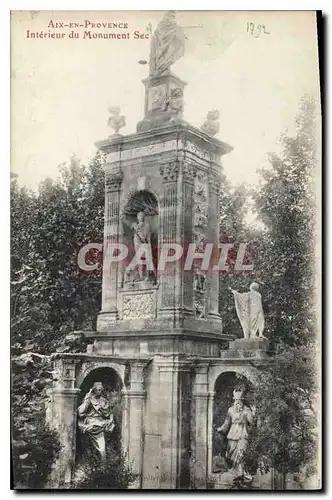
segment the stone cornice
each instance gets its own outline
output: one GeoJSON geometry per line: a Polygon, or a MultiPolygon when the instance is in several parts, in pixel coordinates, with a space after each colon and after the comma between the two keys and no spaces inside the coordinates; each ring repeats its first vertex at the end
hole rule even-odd
{"type": "Polygon", "coordinates": [[[179,328],[175,329],[166,325],[163,327],[140,329],[135,330],[133,329],[125,328],[120,324],[114,324],[109,332],[90,332],[86,334],[86,337],[108,341],[117,338],[134,338],[136,337],[140,339],[147,338],[157,338],[164,339],[166,338],[197,339],[201,341],[212,340],[222,342],[232,340],[236,337],[232,334],[218,333],[206,331],[203,330],[203,326],[208,327],[206,320],[202,319],[203,320],[195,320],[196,326],[197,329],[193,330],[192,328],[179,328]]]}
{"type": "Polygon", "coordinates": [[[182,139],[183,143],[187,141],[198,143],[203,147],[215,154],[222,156],[232,151],[233,147],[226,143],[211,137],[197,128],[187,123],[166,124],[165,126],[144,132],[129,134],[125,136],[120,136],[112,137],[96,142],[95,144],[97,148],[107,154],[107,153],[129,149],[129,147],[136,148],[146,145],[173,138],[182,139]]]}
{"type": "Polygon", "coordinates": [[[79,362],[80,361],[86,362],[93,361],[108,361],[116,363],[124,364],[131,363],[141,363],[146,365],[152,360],[152,356],[118,356],[110,354],[80,353],[56,353],[53,355],[53,359],[70,360],[79,362]]]}

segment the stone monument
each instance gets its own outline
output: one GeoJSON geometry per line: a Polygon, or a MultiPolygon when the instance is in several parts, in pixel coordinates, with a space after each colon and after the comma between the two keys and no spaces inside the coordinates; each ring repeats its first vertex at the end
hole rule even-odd
{"type": "Polygon", "coordinates": [[[138,478],[132,487],[147,489],[192,489],[213,487],[212,463],[214,396],[218,380],[226,374],[238,374],[255,383],[255,362],[260,363],[261,357],[227,350],[228,343],[235,338],[223,330],[219,309],[219,274],[210,267],[202,273],[194,264],[186,267],[184,257],[172,258],[164,248],[174,244],[185,250],[192,243],[196,249],[191,260],[202,261],[206,245],[212,245],[212,263],[218,259],[219,231],[219,195],[221,186],[222,156],[232,151],[232,147],[209,134],[184,122],[182,115],[185,83],[171,72],[171,65],[183,55],[184,43],[183,33],[172,12],[166,14],[153,35],[150,56],[150,74],[143,82],[145,86],[144,118],[137,124],[137,132],[123,136],[118,134],[120,123],[112,124],[116,134],[97,143],[97,148],[106,155],[105,176],[104,260],[102,283],[102,302],[95,332],[84,332],[90,343],[85,353],[68,353],[59,355],[55,362],[58,375],[53,392],[52,420],[61,433],[62,449],[55,471],[55,482],[70,485],[75,467],[78,434],[77,426],[88,431],[100,454],[104,456],[104,437],[112,428],[112,421],[107,401],[100,399],[101,383],[117,390],[121,398],[121,414],[112,432],[120,432],[120,448],[138,478]],[[119,241],[129,252],[139,250],[142,244],[152,251],[153,279],[147,279],[147,261],[141,258],[136,278],[128,279],[126,268],[128,255],[120,257],[119,241]],[[80,395],[89,393],[77,410],[80,395]],[[166,260],[168,264],[163,268],[159,263],[166,260]],[[94,394],[87,392],[94,386],[94,394]]]}

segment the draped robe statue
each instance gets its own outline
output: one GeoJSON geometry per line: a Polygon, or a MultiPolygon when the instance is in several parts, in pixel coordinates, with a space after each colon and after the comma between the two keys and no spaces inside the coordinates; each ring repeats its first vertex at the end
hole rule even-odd
{"type": "Polygon", "coordinates": [[[266,338],[263,334],[265,325],[264,314],[262,304],[261,294],[258,291],[259,285],[256,283],[251,283],[249,292],[241,293],[231,289],[234,296],[236,310],[243,332],[245,338],[257,338],[257,331],[259,338],[266,338]]]}
{"type": "Polygon", "coordinates": [[[111,432],[114,428],[114,420],[108,400],[102,396],[103,386],[101,382],[96,382],[92,388],[86,395],[83,402],[78,409],[78,427],[82,433],[86,433],[90,438],[93,446],[100,453],[101,461],[105,461],[106,457],[105,432],[111,432]]]}
{"type": "Polygon", "coordinates": [[[158,76],[168,72],[171,66],[184,55],[184,42],[185,38],[183,29],[176,24],[174,11],[168,11],[158,25],[151,40],[150,61],[150,76],[158,76]]]}
{"type": "Polygon", "coordinates": [[[248,439],[255,420],[255,411],[244,404],[243,399],[245,391],[245,388],[241,386],[236,386],[233,392],[234,403],[228,410],[226,418],[222,426],[217,429],[217,431],[225,435],[227,439],[226,459],[234,471],[236,476],[250,476],[245,470],[243,462],[244,454],[248,445],[248,439]]]}

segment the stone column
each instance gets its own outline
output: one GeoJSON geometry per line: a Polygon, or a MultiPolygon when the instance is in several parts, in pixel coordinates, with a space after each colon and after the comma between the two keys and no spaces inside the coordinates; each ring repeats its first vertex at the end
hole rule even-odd
{"type": "Polygon", "coordinates": [[[58,486],[68,484],[72,481],[72,476],[75,463],[76,445],[77,406],[77,399],[80,389],[75,388],[75,368],[78,361],[58,359],[55,363],[55,368],[59,375],[58,384],[54,387],[52,397],[52,425],[58,432],[61,447],[58,459],[57,459],[51,481],[58,486]]]}
{"type": "MultiPolygon", "coordinates": [[[[163,181],[163,194],[161,198],[161,207],[160,211],[161,225],[161,232],[160,245],[167,244],[181,243],[178,239],[178,215],[179,211],[178,188],[178,182],[180,171],[180,166],[178,161],[174,161],[160,166],[160,171],[163,181]]],[[[160,287],[158,316],[169,320],[173,322],[177,322],[177,314],[179,307],[179,282],[178,263],[174,262],[166,265],[164,270],[159,270],[159,279],[160,287]]]]}
{"type": "Polygon", "coordinates": [[[160,446],[160,489],[188,489],[190,485],[190,397],[191,390],[190,383],[190,372],[191,368],[189,363],[181,361],[175,357],[171,359],[163,361],[158,361],[158,366],[160,374],[160,384],[158,406],[159,404],[159,434],[161,439],[160,446]]]}
{"type": "Polygon", "coordinates": [[[122,444],[122,452],[124,456],[128,459],[129,451],[129,406],[128,393],[127,389],[123,388],[121,393],[122,395],[122,434],[121,438],[122,444]]]}
{"type": "Polygon", "coordinates": [[[220,181],[218,177],[214,176],[210,178],[209,185],[209,205],[208,228],[208,241],[214,244],[214,245],[207,277],[207,319],[212,320],[220,325],[222,329],[222,321],[219,312],[219,275],[218,271],[213,271],[213,266],[218,263],[218,259],[219,251],[218,247],[219,243],[219,203],[220,181]]]}
{"type": "Polygon", "coordinates": [[[142,487],[143,446],[144,442],[143,429],[143,419],[144,403],[146,395],[146,391],[144,389],[144,370],[146,362],[137,361],[133,361],[130,366],[130,389],[126,391],[126,398],[128,402],[128,457],[128,461],[132,469],[132,472],[137,475],[137,479],[134,484],[130,485],[132,489],[138,489],[142,487]]]}
{"type": "Polygon", "coordinates": [[[196,372],[193,395],[194,395],[195,426],[194,433],[194,473],[193,484],[195,489],[207,489],[208,464],[208,426],[209,422],[208,417],[208,405],[209,401],[208,382],[208,363],[200,363],[195,368],[196,372]]]}
{"type": "Polygon", "coordinates": [[[207,433],[207,465],[208,463],[207,471],[208,479],[212,473],[213,451],[213,411],[215,392],[213,391],[208,393],[208,405],[207,403],[208,410],[207,433]]]}
{"type": "Polygon", "coordinates": [[[109,263],[109,255],[106,248],[110,244],[118,243],[119,233],[120,192],[122,181],[122,172],[110,173],[106,170],[105,177],[105,210],[104,233],[104,256],[103,269],[102,292],[102,308],[101,313],[98,318],[97,330],[102,329],[105,319],[108,323],[117,320],[117,286],[118,266],[114,262],[111,267],[109,263]],[[103,316],[105,314],[108,316],[103,316]]]}

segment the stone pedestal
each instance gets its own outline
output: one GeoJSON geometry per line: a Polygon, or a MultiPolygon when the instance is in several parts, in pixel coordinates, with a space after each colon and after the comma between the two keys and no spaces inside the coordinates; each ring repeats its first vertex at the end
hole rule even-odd
{"type": "Polygon", "coordinates": [[[172,73],[169,72],[159,76],[150,76],[143,81],[145,88],[145,109],[144,118],[137,126],[137,132],[142,132],[155,129],[166,124],[182,121],[184,87],[186,83],[172,73]]]}
{"type": "Polygon", "coordinates": [[[228,350],[221,353],[222,358],[228,357],[227,358],[233,357],[234,358],[256,358],[258,359],[266,357],[269,344],[268,339],[258,338],[251,338],[247,339],[243,338],[239,338],[230,342],[228,350]]]}

